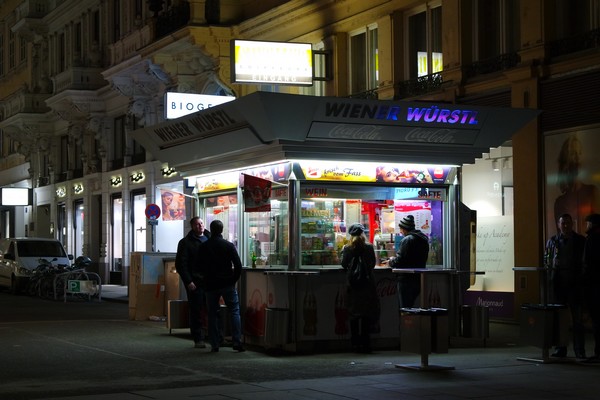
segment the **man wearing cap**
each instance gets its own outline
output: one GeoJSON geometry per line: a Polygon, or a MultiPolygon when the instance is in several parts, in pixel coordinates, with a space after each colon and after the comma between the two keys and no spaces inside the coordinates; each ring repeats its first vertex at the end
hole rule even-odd
{"type": "MultiPolygon", "coordinates": [[[[403,237],[400,243],[399,249],[396,256],[389,259],[388,265],[393,268],[425,268],[429,253],[429,241],[427,236],[419,230],[415,229],[414,215],[408,215],[399,222],[400,231],[403,237]]],[[[399,278],[399,292],[402,304],[401,307],[409,308],[413,307],[416,299],[420,292],[420,278],[419,274],[403,274],[399,278]]]]}
{"type": "Polygon", "coordinates": [[[600,361],[600,214],[592,214],[586,217],[586,242],[584,248],[584,275],[586,304],[592,323],[592,328],[595,344],[593,357],[589,360],[596,362],[600,361]]]}

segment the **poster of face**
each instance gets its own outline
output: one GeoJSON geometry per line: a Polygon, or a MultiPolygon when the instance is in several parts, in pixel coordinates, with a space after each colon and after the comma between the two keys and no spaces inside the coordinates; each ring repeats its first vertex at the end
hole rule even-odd
{"type": "Polygon", "coordinates": [[[600,147],[600,127],[549,134],[545,137],[546,215],[546,237],[548,238],[557,233],[557,221],[560,215],[567,213],[572,216],[574,224],[573,229],[580,234],[585,234],[585,217],[590,214],[600,212],[600,159],[597,155],[597,151],[600,147]]]}
{"type": "Polygon", "coordinates": [[[186,216],[185,203],[185,195],[171,190],[167,190],[161,189],[161,213],[163,221],[173,221],[184,220],[186,216]]]}

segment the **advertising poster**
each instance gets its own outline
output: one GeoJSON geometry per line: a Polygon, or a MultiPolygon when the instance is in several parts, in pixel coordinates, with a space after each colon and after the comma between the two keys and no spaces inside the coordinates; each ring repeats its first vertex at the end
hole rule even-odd
{"type": "Polygon", "coordinates": [[[546,198],[546,237],[548,238],[557,233],[557,227],[556,223],[560,215],[564,213],[571,214],[574,222],[574,230],[581,234],[585,234],[585,217],[590,214],[600,212],[600,160],[597,156],[597,151],[600,147],[600,127],[552,134],[545,137],[546,198]]]}
{"type": "Polygon", "coordinates": [[[445,183],[451,168],[439,166],[430,166],[403,164],[378,164],[354,162],[334,161],[322,161],[316,164],[301,163],[300,167],[306,180],[327,181],[370,182],[428,184],[445,183]]]}
{"type": "Polygon", "coordinates": [[[176,191],[170,190],[161,189],[161,213],[163,221],[178,221],[186,219],[185,195],[176,191]]]}
{"type": "Polygon", "coordinates": [[[271,210],[271,181],[263,179],[250,175],[243,174],[244,184],[243,191],[244,195],[245,209],[246,212],[267,212],[271,210]]]}

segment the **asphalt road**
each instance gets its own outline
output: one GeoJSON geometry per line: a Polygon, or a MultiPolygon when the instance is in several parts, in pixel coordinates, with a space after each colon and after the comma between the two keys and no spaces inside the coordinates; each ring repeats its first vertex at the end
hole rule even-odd
{"type": "Polygon", "coordinates": [[[171,336],[164,322],[128,321],[128,304],[107,301],[57,301],[25,296],[14,296],[0,290],[0,399],[30,399],[82,395],[129,392],[134,390],[229,384],[272,380],[299,379],[396,373],[392,363],[397,360],[398,352],[383,352],[369,356],[346,353],[311,355],[280,355],[249,350],[243,353],[238,353],[229,348],[222,348],[219,353],[210,353],[208,349],[194,349],[186,330],[176,330],[171,336]]]}

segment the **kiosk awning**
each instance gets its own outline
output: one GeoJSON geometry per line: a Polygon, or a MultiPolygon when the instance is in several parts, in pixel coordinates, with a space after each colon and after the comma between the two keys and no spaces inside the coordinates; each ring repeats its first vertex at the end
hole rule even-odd
{"type": "Polygon", "coordinates": [[[321,97],[265,92],[256,92],[233,101],[173,120],[135,131],[132,136],[157,158],[182,172],[205,173],[286,159],[375,161],[459,165],[471,163],[493,147],[499,146],[511,138],[514,133],[536,117],[540,111],[528,109],[495,108],[445,104],[321,97]]]}

